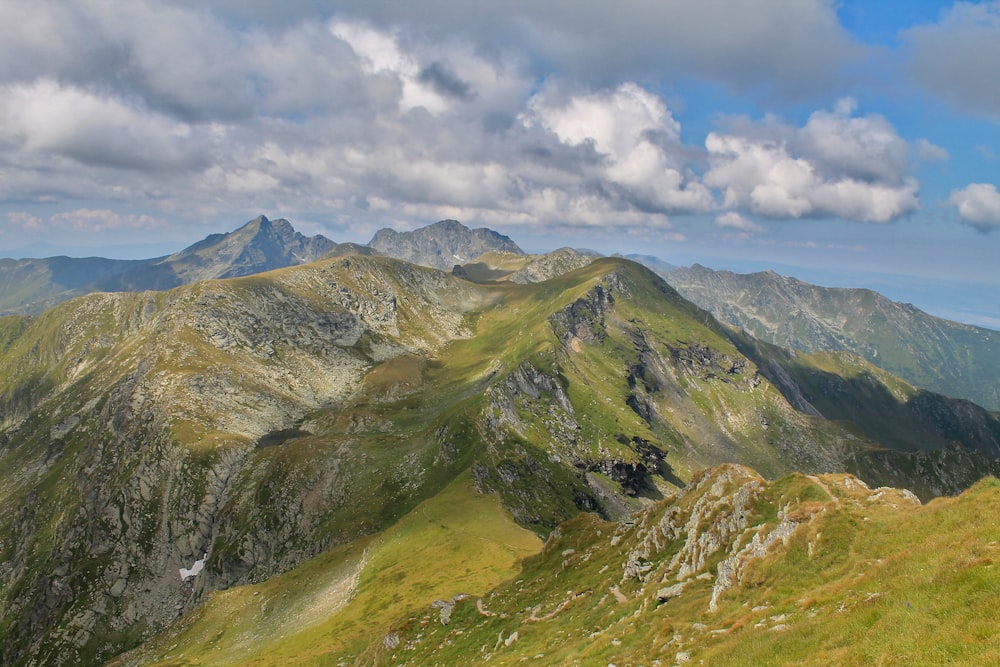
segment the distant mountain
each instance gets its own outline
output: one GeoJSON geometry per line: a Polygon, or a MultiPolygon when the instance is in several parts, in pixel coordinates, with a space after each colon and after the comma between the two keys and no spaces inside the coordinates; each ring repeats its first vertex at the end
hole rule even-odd
{"type": "Polygon", "coordinates": [[[628,259],[638,262],[648,267],[663,276],[679,268],[678,267],[655,256],[631,253],[624,256],[628,259]]]}
{"type": "Polygon", "coordinates": [[[214,234],[179,252],[162,257],[144,260],[115,260],[100,258],[77,258],[61,257],[41,259],[0,260],[0,312],[19,312],[38,313],[66,299],[96,291],[127,291],[162,290],[202,280],[237,277],[314,261],[334,251],[338,244],[320,235],[307,237],[294,230],[289,222],[283,219],[271,221],[262,215],[236,230],[225,234],[214,234]]]}
{"type": "Polygon", "coordinates": [[[378,231],[368,245],[379,253],[417,264],[450,271],[454,266],[467,263],[487,252],[510,253],[520,255],[524,253],[510,238],[487,228],[471,229],[454,220],[444,220],[410,232],[400,232],[387,228],[378,231]]]}
{"type": "Polygon", "coordinates": [[[75,258],[59,256],[39,259],[0,259],[0,314],[11,313],[40,312],[58,303],[93,290],[86,287],[136,268],[146,266],[150,260],[118,260],[95,257],[85,258],[75,258]]]}
{"type": "Polygon", "coordinates": [[[762,341],[808,353],[843,350],[851,351],[922,388],[950,396],[968,399],[992,410],[1000,410],[1000,332],[933,317],[910,304],[894,302],[871,290],[821,287],[769,271],[749,274],[715,271],[696,264],[688,268],[679,268],[663,273],[669,283],[688,299],[709,311],[720,320],[742,329],[762,341]]]}
{"type": "Polygon", "coordinates": [[[286,219],[271,221],[260,215],[236,230],[223,234],[214,234],[179,252],[147,263],[96,283],[101,291],[121,291],[160,290],[208,279],[219,279],[239,277],[317,260],[332,251],[338,244],[322,236],[306,237],[295,230],[286,219]]]}

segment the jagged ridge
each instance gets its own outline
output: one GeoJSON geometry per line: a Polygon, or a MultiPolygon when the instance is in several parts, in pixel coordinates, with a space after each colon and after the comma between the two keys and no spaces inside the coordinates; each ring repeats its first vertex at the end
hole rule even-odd
{"type": "Polygon", "coordinates": [[[663,275],[687,298],[713,313],[718,319],[743,329],[762,341],[809,353],[825,351],[848,350],[921,387],[942,394],[971,400],[992,410],[1000,410],[1000,390],[995,380],[1000,364],[1000,332],[944,320],[924,313],[910,304],[896,303],[870,290],[819,287],[769,271],[743,275],[696,266],[674,269],[663,275]]]}

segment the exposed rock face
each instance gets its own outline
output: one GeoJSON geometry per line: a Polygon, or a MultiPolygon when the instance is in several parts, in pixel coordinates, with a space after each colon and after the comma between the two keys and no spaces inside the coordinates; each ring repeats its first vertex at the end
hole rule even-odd
{"type": "MultiPolygon", "coordinates": [[[[465,283],[440,272],[386,260],[351,257],[268,280],[210,282],[162,294],[95,294],[62,306],[14,332],[6,351],[11,372],[0,398],[4,425],[0,490],[0,589],[6,625],[0,644],[0,662],[9,665],[28,658],[49,664],[98,663],[197,604],[205,590],[269,578],[336,544],[379,527],[377,520],[337,522],[338,529],[318,530],[331,514],[358,512],[352,501],[364,484],[365,451],[319,443],[309,430],[294,427],[309,413],[337,403],[358,390],[363,373],[381,360],[404,354],[426,354],[447,341],[470,334],[462,314],[480,302],[465,283]],[[208,553],[203,570],[185,580],[177,574],[208,553]],[[284,433],[279,446],[259,447],[273,433],[284,433]],[[40,383],[35,374],[44,359],[50,375],[40,383]],[[316,452],[305,467],[295,459],[310,449],[316,452]]],[[[407,455],[385,474],[418,486],[424,472],[416,459],[407,455]]],[[[390,493],[362,511],[397,501],[390,493]]]]}
{"type": "Polygon", "coordinates": [[[703,569],[707,560],[722,549],[727,548],[734,537],[746,529],[753,502],[758,499],[765,487],[764,479],[751,470],[738,466],[724,466],[693,481],[687,492],[697,499],[688,509],[673,505],[664,510],[659,520],[647,530],[642,530],[643,537],[629,553],[623,567],[622,582],[637,578],[645,581],[652,568],[646,565],[670,542],[683,538],[683,547],[674,554],[662,576],[664,580],[671,576],[682,582],[703,569]]]}
{"type": "Polygon", "coordinates": [[[536,256],[522,268],[515,271],[505,278],[511,282],[525,284],[545,281],[588,265],[601,255],[590,251],[585,251],[568,248],[561,248],[551,252],[536,256]]]}
{"type": "MultiPolygon", "coordinates": [[[[550,317],[550,323],[557,336],[567,349],[572,349],[575,341],[601,342],[606,335],[605,313],[614,305],[614,290],[598,284],[592,291],[550,317]]],[[[613,275],[610,282],[618,284],[613,275]]]]}
{"type": "Polygon", "coordinates": [[[411,232],[397,232],[389,228],[378,231],[368,245],[380,253],[410,262],[449,271],[456,265],[463,264],[487,252],[524,253],[510,238],[485,228],[471,229],[454,220],[445,220],[411,232]]]}

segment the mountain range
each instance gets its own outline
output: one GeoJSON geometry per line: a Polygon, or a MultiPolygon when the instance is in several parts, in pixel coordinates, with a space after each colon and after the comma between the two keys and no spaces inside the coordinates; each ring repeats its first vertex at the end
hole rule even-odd
{"type": "Polygon", "coordinates": [[[232,278],[313,261],[331,252],[338,245],[322,236],[306,237],[295,230],[286,219],[271,221],[260,215],[233,232],[212,235],[185,249],[167,256],[143,260],[56,257],[40,259],[0,259],[0,311],[36,313],[70,298],[93,292],[164,290],[202,280],[232,278]]]}
{"type": "Polygon", "coordinates": [[[757,339],[807,353],[838,350],[849,351],[928,390],[974,401],[993,410],[1000,410],[1000,385],[997,381],[997,371],[1000,367],[1000,332],[930,316],[912,305],[894,302],[871,290],[820,287],[769,271],[750,274],[738,274],[695,266],[660,272],[682,295],[709,311],[720,320],[742,329],[757,339]]]}
{"type": "MultiPolygon", "coordinates": [[[[871,290],[820,287],[769,271],[750,274],[715,271],[699,265],[679,268],[652,256],[632,255],[632,259],[656,271],[689,300],[712,313],[720,321],[744,330],[759,340],[806,353],[840,350],[850,351],[926,390],[972,401],[993,410],[1000,410],[1000,385],[996,381],[996,369],[1000,367],[1000,332],[934,317],[908,304],[894,302],[871,290]]],[[[288,221],[257,217],[231,233],[214,234],[175,254],[146,260],[118,260],[95,258],[0,259],[0,313],[38,313],[69,298],[97,291],[162,290],[203,280],[238,277],[314,261],[322,257],[356,254],[380,254],[448,271],[454,269],[469,280],[540,281],[589,263],[600,254],[566,248],[541,255],[527,255],[509,238],[486,228],[469,229],[455,220],[445,220],[411,232],[380,229],[368,244],[336,243],[322,236],[306,237],[295,231],[288,221]]]]}
{"type": "Polygon", "coordinates": [[[159,264],[188,283],[161,291],[94,291],[38,313],[0,319],[0,664],[466,664],[536,659],[548,664],[671,664],[702,659],[711,664],[870,662],[936,646],[961,663],[990,664],[994,606],[981,592],[997,585],[992,562],[997,536],[985,518],[997,502],[997,482],[979,479],[1000,470],[1000,416],[972,403],[923,390],[848,351],[794,352],[722,324],[639,263],[564,249],[546,256],[526,256],[509,241],[446,221],[409,235],[378,233],[394,246],[342,246],[260,218],[228,235],[212,237],[159,264]],[[894,632],[856,641],[873,622],[894,632]],[[970,621],[927,624],[949,613],[970,621]]]}

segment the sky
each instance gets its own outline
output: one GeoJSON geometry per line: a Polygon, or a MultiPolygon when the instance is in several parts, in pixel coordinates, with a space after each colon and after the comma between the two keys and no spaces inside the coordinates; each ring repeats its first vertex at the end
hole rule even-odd
{"type": "Polygon", "coordinates": [[[528,251],[570,246],[745,270],[775,266],[802,277],[828,276],[827,283],[903,285],[943,313],[1000,327],[1000,267],[1000,2],[769,0],[462,0],[318,0],[288,3],[250,0],[4,0],[0,5],[0,255],[55,254],[144,257],[176,250],[212,233],[231,230],[254,217],[286,218],[301,232],[364,243],[380,228],[413,229],[446,218],[507,233],[528,251]],[[962,296],[975,292],[976,307],[962,312],[962,296]]]}

